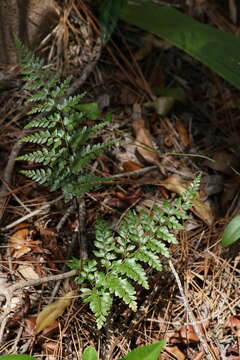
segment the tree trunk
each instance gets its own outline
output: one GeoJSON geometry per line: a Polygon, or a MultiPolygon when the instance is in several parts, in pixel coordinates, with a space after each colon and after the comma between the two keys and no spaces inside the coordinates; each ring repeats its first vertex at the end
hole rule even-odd
{"type": "Polygon", "coordinates": [[[3,70],[6,70],[8,66],[17,64],[17,55],[13,35],[15,34],[27,45],[32,48],[36,47],[40,42],[50,31],[52,25],[56,22],[57,16],[56,6],[55,5],[54,0],[0,0],[0,65],[3,70]]]}

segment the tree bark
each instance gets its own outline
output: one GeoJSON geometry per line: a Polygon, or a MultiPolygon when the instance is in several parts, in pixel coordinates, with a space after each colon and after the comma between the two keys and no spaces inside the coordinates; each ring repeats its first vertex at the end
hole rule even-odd
{"type": "Polygon", "coordinates": [[[6,69],[10,65],[16,65],[18,60],[14,41],[13,34],[17,35],[26,45],[32,48],[36,47],[40,42],[51,30],[51,28],[55,23],[57,19],[57,12],[54,0],[0,0],[0,63],[1,67],[6,69]]]}

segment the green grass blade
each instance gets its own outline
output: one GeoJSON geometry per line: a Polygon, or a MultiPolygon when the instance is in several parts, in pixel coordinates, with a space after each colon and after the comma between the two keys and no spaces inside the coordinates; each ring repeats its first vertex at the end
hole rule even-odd
{"type": "Polygon", "coordinates": [[[137,348],[133,350],[120,360],[157,360],[165,344],[165,341],[163,340],[160,341],[149,345],[142,346],[137,348]]]}
{"type": "Polygon", "coordinates": [[[83,356],[83,360],[98,360],[97,352],[96,351],[92,346],[88,346],[84,351],[83,356]]]}
{"type": "Polygon", "coordinates": [[[229,222],[224,231],[223,234],[221,241],[221,245],[224,247],[226,247],[232,244],[237,241],[240,237],[240,215],[239,215],[237,216],[236,216],[229,222]]]}
{"type": "Polygon", "coordinates": [[[168,41],[174,45],[200,61],[216,72],[233,85],[240,89],[240,39],[229,32],[222,31],[206,25],[194,20],[171,7],[162,6],[149,2],[141,2],[135,3],[124,0],[124,4],[121,11],[121,18],[126,21],[154,34],[168,41]]]}

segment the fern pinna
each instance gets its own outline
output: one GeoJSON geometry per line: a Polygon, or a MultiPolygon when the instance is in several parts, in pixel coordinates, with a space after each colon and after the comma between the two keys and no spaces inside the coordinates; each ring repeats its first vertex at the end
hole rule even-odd
{"type": "Polygon", "coordinates": [[[190,209],[198,191],[200,182],[200,176],[197,176],[193,182],[181,197],[176,199],[171,205],[167,200],[163,202],[162,206],[156,205],[149,215],[146,211],[142,211],[138,214],[133,211],[129,212],[121,223],[117,232],[113,232],[103,220],[98,220],[96,224],[96,239],[94,243],[95,249],[92,253],[96,258],[87,260],[82,263],[81,260],[73,259],[68,263],[71,268],[80,270],[80,275],[76,280],[79,284],[83,284],[81,291],[84,295],[84,301],[88,303],[96,318],[97,325],[99,329],[103,326],[110,311],[112,304],[114,295],[121,298],[133,311],[137,311],[137,299],[134,284],[142,285],[145,289],[149,289],[148,279],[143,264],[147,264],[151,268],[161,272],[162,268],[159,255],[169,258],[169,248],[168,244],[177,243],[175,231],[183,228],[181,221],[187,219],[186,211],[190,209]],[[83,285],[90,285],[87,287],[83,285]]]}
{"type": "Polygon", "coordinates": [[[98,131],[104,128],[110,117],[106,117],[100,122],[94,125],[94,121],[98,116],[98,111],[96,103],[86,104],[80,104],[84,94],[64,98],[70,85],[71,79],[70,77],[60,83],[60,72],[53,75],[51,68],[44,67],[43,61],[25,47],[18,38],[16,42],[21,61],[20,65],[22,73],[26,82],[25,88],[29,93],[28,103],[33,103],[33,107],[28,114],[34,117],[32,121],[25,126],[26,129],[39,129],[24,138],[20,141],[41,145],[41,149],[35,151],[19,157],[17,159],[41,164],[45,166],[32,170],[23,170],[21,172],[33,180],[49,186],[51,191],[61,189],[66,200],[80,196],[102,182],[103,178],[90,174],[83,174],[82,170],[94,159],[114,142],[89,144],[89,139],[93,137],[98,131]]]}

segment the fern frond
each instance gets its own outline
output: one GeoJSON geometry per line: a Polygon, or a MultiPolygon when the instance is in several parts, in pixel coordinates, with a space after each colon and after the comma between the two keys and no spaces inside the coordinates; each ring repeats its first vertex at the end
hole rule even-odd
{"type": "Polygon", "coordinates": [[[51,98],[56,99],[60,99],[65,94],[67,89],[69,88],[72,78],[73,77],[69,76],[63,82],[58,85],[60,86],[51,86],[51,90],[52,89],[49,95],[51,98]]]}
{"type": "Polygon", "coordinates": [[[170,243],[177,243],[176,237],[175,237],[173,233],[172,234],[167,226],[159,226],[159,228],[156,232],[156,234],[159,238],[164,240],[170,243]]]}
{"type": "Polygon", "coordinates": [[[34,181],[38,182],[40,184],[48,184],[49,182],[49,178],[51,178],[52,170],[48,168],[46,169],[40,168],[42,169],[30,170],[21,170],[21,173],[25,175],[34,181]]]}
{"type": "Polygon", "coordinates": [[[58,104],[57,105],[57,109],[62,112],[65,113],[71,113],[72,109],[76,108],[76,107],[85,95],[85,93],[74,96],[71,96],[64,100],[62,103],[58,104]]]}
{"type": "MultiPolygon", "coordinates": [[[[30,94],[28,101],[34,104],[29,113],[33,118],[26,126],[27,129],[34,128],[38,130],[30,135],[25,136],[21,141],[41,145],[42,149],[19,157],[18,160],[22,160],[34,162],[42,164],[46,166],[51,166],[51,175],[46,182],[45,175],[47,171],[39,169],[24,173],[39,182],[39,178],[43,173],[44,179],[40,182],[50,185],[50,191],[61,190],[66,200],[67,201],[80,196],[102,183],[103,179],[92,175],[83,174],[82,169],[93,160],[108,147],[112,145],[113,142],[91,145],[88,140],[106,125],[106,119],[98,124],[93,123],[92,126],[82,126],[82,122],[87,122],[89,118],[87,114],[94,110],[94,114],[97,114],[97,105],[91,104],[84,105],[80,103],[85,94],[81,94],[63,99],[63,98],[70,86],[71,76],[60,82],[60,72],[52,76],[50,67],[44,67],[43,60],[38,58],[30,51],[16,38],[16,45],[19,50],[21,61],[22,73],[27,82],[25,88],[30,94]]],[[[93,122],[93,114],[89,117],[93,122]]]]}
{"type": "Polygon", "coordinates": [[[28,115],[33,115],[37,113],[41,113],[43,112],[45,113],[50,112],[54,110],[56,106],[54,99],[48,99],[48,100],[41,104],[35,105],[28,113],[28,115]]]}
{"type": "Polygon", "coordinates": [[[84,302],[90,303],[90,307],[96,318],[96,321],[98,329],[101,329],[105,322],[112,305],[112,296],[107,292],[99,292],[97,288],[91,289],[83,289],[85,288],[81,289],[82,293],[87,296],[84,298],[84,302]]]}
{"type": "Polygon", "coordinates": [[[146,273],[142,266],[138,263],[136,261],[134,258],[128,258],[123,261],[119,260],[113,263],[112,270],[114,273],[124,275],[135,281],[146,289],[149,289],[146,273]]]}
{"type": "Polygon", "coordinates": [[[158,271],[162,271],[162,266],[157,255],[151,251],[145,246],[140,248],[134,253],[134,258],[138,260],[146,263],[150,266],[158,271]]]}
{"type": "Polygon", "coordinates": [[[187,217],[186,213],[183,210],[181,204],[182,204],[182,200],[180,196],[174,203],[175,204],[170,204],[168,201],[164,200],[163,203],[163,207],[162,209],[163,213],[167,215],[167,217],[171,216],[175,216],[177,218],[181,220],[185,220],[187,217]],[[179,200],[179,202],[177,205],[177,201],[179,200]]]}
{"type": "Polygon", "coordinates": [[[111,291],[112,292],[117,296],[121,298],[133,311],[137,310],[136,294],[136,290],[135,289],[132,285],[127,279],[119,277],[113,274],[110,274],[107,278],[107,285],[111,291]]]}
{"type": "Polygon", "coordinates": [[[170,256],[169,250],[167,246],[161,241],[152,237],[147,241],[147,245],[148,249],[152,250],[153,252],[158,253],[162,255],[167,258],[171,257],[170,256]]]}
{"type": "Polygon", "coordinates": [[[44,165],[48,165],[55,162],[57,158],[57,157],[56,153],[53,150],[49,152],[47,148],[43,148],[43,150],[39,150],[28,154],[23,155],[18,157],[17,160],[28,161],[34,163],[41,163],[44,165]]]}
{"type": "Polygon", "coordinates": [[[74,259],[69,260],[68,265],[71,269],[75,269],[77,270],[81,269],[81,274],[75,278],[75,281],[79,284],[83,284],[81,283],[86,282],[86,280],[92,283],[94,280],[95,282],[95,276],[97,269],[97,263],[95,259],[85,259],[85,260],[73,258],[74,259]]]}
{"type": "MultiPolygon", "coordinates": [[[[28,81],[25,86],[25,89],[29,90],[31,92],[36,91],[43,87],[43,81],[39,80],[40,81],[28,81]]],[[[44,87],[48,89],[49,90],[55,87],[59,81],[60,75],[60,74],[58,71],[55,75],[51,76],[50,80],[49,77],[47,83],[46,81],[44,87]]],[[[40,76],[39,72],[36,76],[40,77],[40,76]]],[[[28,80],[26,79],[25,79],[26,81],[28,80]]]]}
{"type": "MultiPolygon", "coordinates": [[[[43,88],[36,93],[36,94],[31,96],[26,102],[27,103],[41,101],[45,100],[48,97],[49,93],[49,92],[47,88],[43,88]]],[[[40,85],[39,88],[41,87],[40,85]]]]}
{"type": "Polygon", "coordinates": [[[29,122],[25,127],[25,129],[34,128],[49,128],[47,129],[55,128],[60,121],[61,119],[61,115],[57,113],[55,113],[46,117],[39,117],[29,122]]]}
{"type": "Polygon", "coordinates": [[[73,149],[75,149],[87,140],[94,134],[95,134],[106,126],[106,122],[103,122],[90,127],[85,126],[74,136],[71,142],[71,145],[73,149]]]}
{"type": "Polygon", "coordinates": [[[83,168],[99,155],[103,153],[104,151],[115,143],[115,140],[114,140],[104,143],[100,143],[92,145],[88,145],[84,148],[82,150],[79,154],[76,155],[76,158],[73,165],[72,171],[76,174],[82,168],[83,168]]]}
{"type": "MultiPolygon", "coordinates": [[[[69,173],[63,180],[59,185],[58,188],[60,187],[63,193],[66,200],[67,201],[71,200],[74,197],[79,197],[90,191],[98,186],[108,179],[107,178],[99,177],[91,174],[82,175],[78,177],[71,177],[70,172],[69,173]],[[67,177],[68,181],[64,181],[67,177]]],[[[55,191],[57,189],[55,186],[56,181],[57,183],[57,178],[56,178],[52,187],[51,186],[51,191],[55,191]]]]}
{"type": "Polygon", "coordinates": [[[200,174],[196,176],[191,184],[190,184],[182,195],[181,197],[182,199],[182,207],[185,211],[189,210],[192,206],[193,202],[197,197],[198,192],[200,187],[201,176],[201,172],[200,174]]]}
{"type": "Polygon", "coordinates": [[[45,130],[47,131],[42,131],[36,132],[21,139],[21,142],[26,142],[38,144],[42,145],[43,144],[47,143],[52,137],[51,132],[50,134],[49,130],[45,130]]]}

